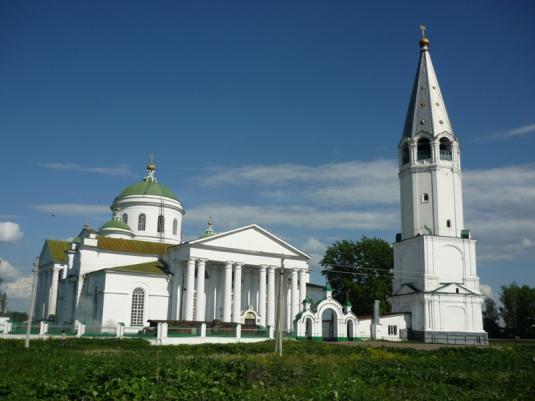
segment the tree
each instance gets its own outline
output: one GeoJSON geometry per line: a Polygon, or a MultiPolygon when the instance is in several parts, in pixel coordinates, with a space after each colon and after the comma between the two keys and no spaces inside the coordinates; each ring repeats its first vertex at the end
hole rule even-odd
{"type": "Polygon", "coordinates": [[[508,286],[502,286],[502,291],[500,299],[503,305],[500,309],[502,317],[506,326],[506,330],[508,334],[522,338],[535,338],[535,289],[523,284],[521,288],[517,283],[513,283],[508,286]]]}
{"type": "Polygon", "coordinates": [[[499,313],[495,301],[489,297],[485,297],[484,306],[485,304],[485,309],[483,313],[483,328],[488,334],[490,338],[498,338],[502,336],[503,329],[498,325],[499,317],[499,313]]]}
{"type": "Polygon", "coordinates": [[[320,263],[325,269],[323,273],[333,289],[333,297],[342,303],[348,299],[352,304],[352,311],[358,315],[373,313],[373,300],[381,300],[381,313],[390,312],[390,305],[386,298],[391,295],[392,285],[393,250],[389,243],[382,239],[363,236],[359,242],[345,240],[336,242],[327,249],[323,258],[320,263]]]}

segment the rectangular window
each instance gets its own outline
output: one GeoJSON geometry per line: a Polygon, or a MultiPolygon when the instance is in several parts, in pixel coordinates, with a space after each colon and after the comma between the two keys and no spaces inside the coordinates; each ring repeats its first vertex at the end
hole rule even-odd
{"type": "Polygon", "coordinates": [[[397,326],[395,325],[388,325],[388,335],[396,336],[397,334],[397,326]]]}

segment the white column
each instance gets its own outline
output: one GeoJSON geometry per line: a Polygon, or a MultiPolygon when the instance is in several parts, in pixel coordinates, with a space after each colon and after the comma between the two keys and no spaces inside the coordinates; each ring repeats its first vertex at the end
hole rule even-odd
{"type": "Polygon", "coordinates": [[[232,280],[232,266],[233,262],[227,262],[225,266],[224,292],[223,307],[223,321],[227,322],[231,322],[231,302],[232,280]]]}
{"type": "Polygon", "coordinates": [[[241,288],[242,264],[237,263],[234,267],[234,282],[233,313],[232,322],[240,322],[241,308],[241,288]]]}
{"type": "Polygon", "coordinates": [[[196,309],[196,314],[195,321],[205,321],[205,271],[206,259],[199,259],[197,266],[197,285],[196,298],[197,302],[196,309]]]}
{"type": "Polygon", "coordinates": [[[269,265],[268,272],[268,296],[267,319],[267,325],[273,327],[275,326],[275,267],[269,265]]]}
{"type": "Polygon", "coordinates": [[[180,281],[182,277],[181,274],[181,270],[179,267],[181,262],[175,260],[173,264],[174,264],[173,288],[173,295],[172,299],[173,301],[171,315],[171,320],[179,320],[180,316],[180,310],[181,304],[180,306],[182,287],[181,289],[180,281]]]}
{"type": "Polygon", "coordinates": [[[51,315],[56,315],[57,296],[58,292],[59,269],[53,268],[52,273],[49,300],[49,309],[48,314],[51,315]]]}
{"type": "Polygon", "coordinates": [[[303,302],[307,295],[306,292],[306,270],[302,269],[299,272],[299,310],[303,310],[303,302]]]}
{"type": "Polygon", "coordinates": [[[298,273],[297,269],[293,268],[291,274],[291,317],[290,321],[292,325],[295,317],[299,311],[299,305],[298,282],[298,273]]]}
{"type": "Polygon", "coordinates": [[[193,320],[193,306],[194,300],[195,278],[195,268],[196,258],[190,258],[187,263],[187,271],[186,292],[185,315],[184,320],[191,321],[193,320]]]}
{"type": "Polygon", "coordinates": [[[258,312],[260,316],[260,325],[265,326],[266,324],[266,266],[261,264],[259,274],[259,291],[258,308],[258,312]]]}

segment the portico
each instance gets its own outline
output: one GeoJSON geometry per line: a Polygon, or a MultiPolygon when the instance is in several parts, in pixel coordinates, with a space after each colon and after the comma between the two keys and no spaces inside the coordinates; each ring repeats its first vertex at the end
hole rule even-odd
{"type": "MultiPolygon", "coordinates": [[[[207,236],[172,248],[168,251],[169,263],[174,265],[170,286],[174,289],[169,319],[192,321],[221,320],[227,322],[244,323],[244,315],[246,311],[253,311],[257,318],[256,324],[262,326],[275,326],[276,290],[280,274],[274,272],[280,269],[281,257],[284,256],[285,262],[284,286],[288,289],[286,320],[291,320],[299,312],[302,301],[306,296],[306,284],[309,280],[308,265],[308,256],[255,224],[224,233],[207,236]],[[264,250],[258,251],[258,243],[262,243],[264,250]]],[[[286,329],[292,329],[290,324],[286,329]]]]}

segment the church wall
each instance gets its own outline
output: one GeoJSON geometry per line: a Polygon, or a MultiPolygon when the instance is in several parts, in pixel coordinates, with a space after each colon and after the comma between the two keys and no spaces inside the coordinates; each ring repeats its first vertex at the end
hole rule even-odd
{"type": "Polygon", "coordinates": [[[110,268],[120,266],[136,264],[159,260],[157,256],[147,255],[141,255],[104,251],[93,248],[82,247],[79,251],[78,265],[76,271],[80,274],[85,274],[106,268],[110,268]]]}
{"type": "Polygon", "coordinates": [[[143,289],[145,293],[144,310],[144,320],[146,323],[149,319],[160,320],[167,320],[169,300],[168,282],[167,277],[162,276],[158,276],[127,274],[112,272],[106,272],[106,283],[104,295],[104,304],[102,316],[102,324],[106,325],[115,325],[120,322],[125,323],[126,327],[130,325],[131,320],[132,292],[138,287],[143,289]]]}
{"type": "Polygon", "coordinates": [[[182,227],[182,218],[183,216],[182,209],[178,202],[165,198],[161,198],[156,196],[145,195],[141,196],[130,196],[115,203],[113,207],[119,207],[121,215],[128,214],[128,225],[134,233],[136,240],[159,242],[160,238],[157,228],[158,219],[163,207],[164,223],[164,231],[163,238],[164,242],[178,244],[181,242],[182,227]],[[138,220],[140,214],[145,214],[146,218],[145,231],[138,231],[138,220]],[[173,219],[177,219],[177,234],[173,235],[173,219]]]}

